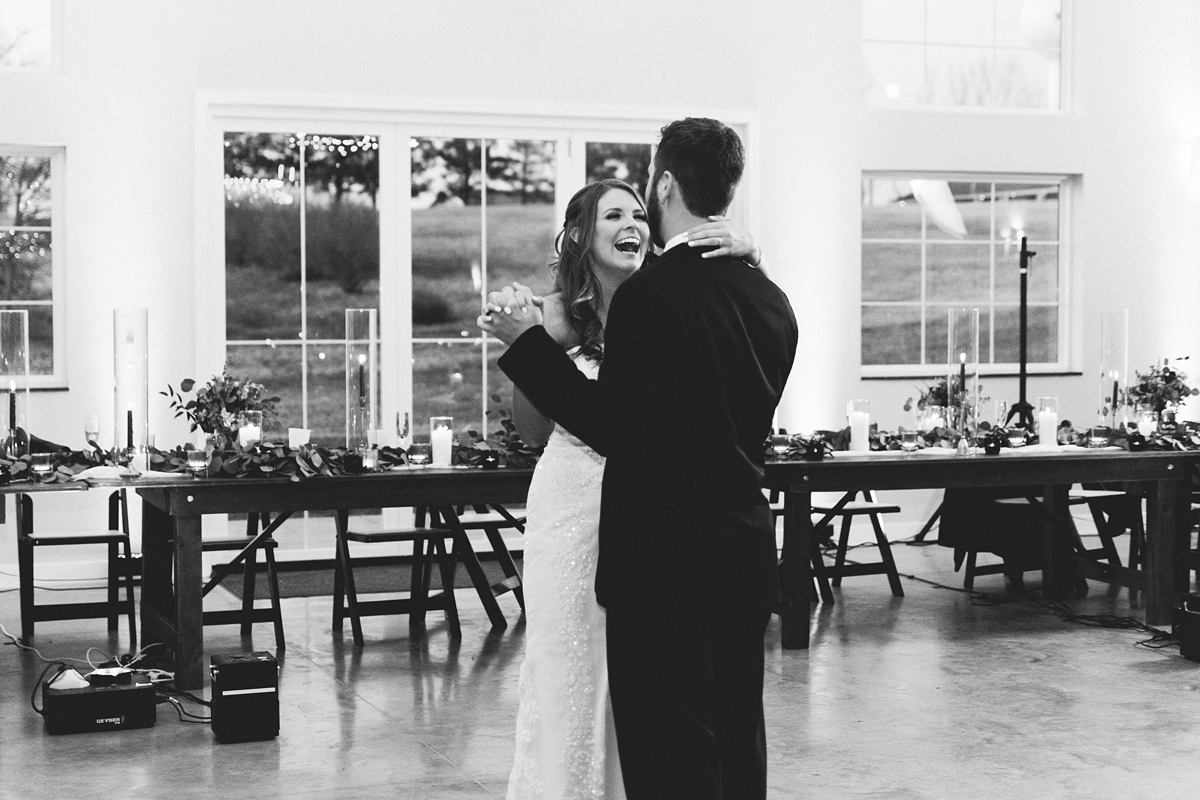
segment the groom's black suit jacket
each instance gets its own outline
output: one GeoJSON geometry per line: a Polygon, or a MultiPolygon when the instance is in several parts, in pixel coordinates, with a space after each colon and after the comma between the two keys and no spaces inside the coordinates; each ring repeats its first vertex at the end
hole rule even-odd
{"type": "Polygon", "coordinates": [[[785,294],[760,271],[732,258],[702,259],[701,250],[683,245],[674,248],[627,279],[612,298],[606,326],[604,359],[597,380],[588,380],[540,325],[521,335],[498,361],[502,369],[543,413],[560,424],[605,457],[596,592],[600,605],[636,607],[649,603],[700,610],[708,599],[769,609],[777,595],[777,564],[774,525],[762,493],[764,441],[794,359],[798,326],[785,294]]]}

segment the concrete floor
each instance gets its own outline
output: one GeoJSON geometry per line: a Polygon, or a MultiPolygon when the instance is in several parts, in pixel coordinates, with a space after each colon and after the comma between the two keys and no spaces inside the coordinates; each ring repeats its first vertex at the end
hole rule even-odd
{"type": "MultiPolygon", "coordinates": [[[[1133,646],[1144,634],[1076,625],[1029,601],[977,606],[969,595],[905,578],[906,598],[893,599],[882,575],[847,579],[835,605],[815,612],[813,647],[805,652],[780,649],[778,620],[768,630],[766,696],[772,798],[1145,798],[1198,796],[1196,754],[1200,749],[1200,665],[1180,658],[1177,646],[1157,651],[1133,646]]],[[[422,639],[410,639],[405,619],[376,617],[365,621],[368,642],[362,650],[331,636],[329,598],[284,600],[288,649],[282,657],[280,738],[270,742],[216,744],[207,725],[185,725],[164,705],[151,729],[66,736],[48,736],[28,700],[41,666],[37,658],[8,645],[0,648],[0,798],[286,797],[291,798],[503,798],[511,756],[518,671],[524,647],[523,625],[493,632],[472,592],[459,591],[464,636],[454,644],[439,620],[422,639]]],[[[91,645],[113,653],[128,647],[124,637],[108,638],[102,621],[42,623],[35,643],[47,656],[80,658],[91,645]]],[[[945,548],[897,546],[901,572],[960,587],[945,548]]],[[[235,626],[205,629],[208,653],[271,649],[270,625],[260,625],[252,641],[242,641],[235,626]]],[[[1129,615],[1128,593],[1093,584],[1089,598],[1073,603],[1078,612],[1129,615]]],[[[20,627],[15,591],[0,593],[0,622],[12,632],[20,627]]],[[[1003,577],[991,575],[977,580],[978,590],[1002,592],[1003,577]]],[[[515,623],[517,603],[508,595],[501,604],[515,623]]]]}

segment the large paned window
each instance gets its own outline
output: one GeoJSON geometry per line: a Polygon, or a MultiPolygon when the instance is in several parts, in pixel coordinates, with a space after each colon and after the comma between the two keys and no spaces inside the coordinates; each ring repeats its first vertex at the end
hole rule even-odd
{"type": "Polygon", "coordinates": [[[230,373],[260,382],[280,398],[279,425],[310,428],[313,442],[329,445],[345,443],[344,354],[346,308],[378,308],[380,248],[376,196],[379,184],[378,139],[368,135],[229,132],[225,133],[225,275],[226,365],[230,373]]]}
{"type": "Polygon", "coordinates": [[[55,254],[55,243],[62,240],[58,229],[62,216],[57,210],[61,205],[60,178],[63,152],[58,148],[0,146],[0,309],[27,309],[29,320],[30,362],[33,386],[65,386],[65,369],[60,347],[61,334],[56,336],[56,327],[61,319],[62,290],[61,269],[55,254]]]}
{"type": "MultiPolygon", "coordinates": [[[[612,176],[645,191],[653,144],[664,121],[480,114],[470,115],[378,110],[351,113],[343,109],[264,109],[261,115],[239,103],[215,104],[201,136],[207,174],[223,178],[220,195],[209,182],[199,224],[201,231],[221,229],[222,241],[213,240],[207,263],[221,274],[209,295],[199,286],[201,325],[200,380],[225,365],[231,373],[260,382],[281,399],[279,426],[310,428],[314,442],[345,444],[345,309],[379,309],[379,424],[387,430],[408,415],[411,435],[418,441],[428,436],[429,416],[453,416],[456,432],[497,430],[496,409],[511,410],[511,384],[496,365],[505,345],[479,331],[475,322],[488,291],[516,281],[545,294],[555,285],[550,265],[567,200],[584,184],[612,176]],[[214,145],[219,137],[222,158],[218,165],[214,145]]],[[[737,197],[730,215],[744,225],[744,207],[737,197]]]]}
{"type": "Polygon", "coordinates": [[[864,97],[873,104],[904,106],[952,106],[1060,110],[1062,103],[1063,27],[1062,20],[1064,0],[862,0],[862,48],[865,70],[864,97]]]}
{"type": "Polygon", "coordinates": [[[1061,368],[1066,359],[1064,352],[1066,239],[1063,227],[1067,180],[1061,177],[1021,178],[962,176],[867,174],[862,180],[862,361],[864,375],[924,374],[945,365],[947,309],[954,306],[980,307],[980,364],[996,369],[1019,362],[1020,241],[1025,237],[1028,249],[1035,252],[1028,275],[1028,363],[1046,369],[1061,368]]]}

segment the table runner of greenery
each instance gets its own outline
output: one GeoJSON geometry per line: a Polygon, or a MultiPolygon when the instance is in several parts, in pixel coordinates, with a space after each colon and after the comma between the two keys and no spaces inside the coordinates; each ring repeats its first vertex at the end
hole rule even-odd
{"type": "MultiPolygon", "coordinates": [[[[1129,451],[1165,451],[1172,450],[1191,451],[1200,450],[1200,423],[1187,421],[1177,423],[1173,430],[1164,428],[1146,435],[1121,428],[1113,429],[1107,444],[1129,451]]],[[[789,450],[783,454],[776,453],[768,440],[764,448],[769,460],[796,460],[808,458],[822,458],[828,451],[849,451],[850,431],[847,427],[840,430],[818,430],[810,438],[797,434],[789,436],[789,450]]],[[[1001,448],[1010,448],[1009,434],[1016,432],[1024,433],[1026,444],[1038,444],[1038,437],[1016,427],[993,426],[983,421],[975,439],[980,443],[993,437],[1001,448]]],[[[918,431],[918,449],[935,448],[955,449],[959,435],[950,429],[938,427],[928,431],[918,431]]],[[[877,425],[871,425],[870,451],[902,450],[900,431],[879,430],[877,425]]],[[[1091,430],[1076,431],[1068,420],[1064,420],[1060,425],[1057,436],[1058,443],[1087,447],[1091,436],[1091,430]]]]}
{"type": "MultiPolygon", "coordinates": [[[[234,439],[215,449],[209,454],[206,476],[212,478],[285,478],[295,481],[313,477],[364,473],[359,456],[343,447],[326,447],[310,443],[293,449],[284,444],[262,443],[244,448],[234,439]]],[[[501,418],[501,429],[485,437],[472,429],[460,435],[452,453],[452,464],[482,467],[532,467],[537,461],[542,449],[531,447],[521,440],[511,419],[501,418]]],[[[31,469],[31,454],[25,454],[15,458],[0,456],[0,484],[22,481],[49,483],[69,481],[89,468],[121,465],[111,452],[96,448],[86,451],[77,451],[35,438],[32,451],[52,453],[52,469],[48,475],[35,479],[31,469]]],[[[188,444],[165,450],[149,448],[149,469],[156,472],[186,473],[188,453],[194,448],[188,444]]],[[[406,448],[385,446],[377,449],[378,461],[376,471],[409,464],[406,448]]]]}

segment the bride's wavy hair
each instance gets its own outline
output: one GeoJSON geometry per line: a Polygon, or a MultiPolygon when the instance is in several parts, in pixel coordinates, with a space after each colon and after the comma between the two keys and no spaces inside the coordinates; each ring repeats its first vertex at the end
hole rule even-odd
{"type": "Polygon", "coordinates": [[[621,189],[633,196],[645,212],[644,203],[632,185],[616,179],[606,179],[588,185],[578,191],[567,204],[563,227],[555,238],[555,254],[548,265],[555,279],[555,290],[562,295],[570,326],[580,344],[580,353],[598,361],[602,360],[603,332],[598,309],[602,301],[601,288],[596,274],[592,246],[595,234],[597,211],[601,198],[611,189],[621,189]]]}

